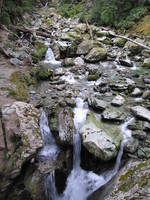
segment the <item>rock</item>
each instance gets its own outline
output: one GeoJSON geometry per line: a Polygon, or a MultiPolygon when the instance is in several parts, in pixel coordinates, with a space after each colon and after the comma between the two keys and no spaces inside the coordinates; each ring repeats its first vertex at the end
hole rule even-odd
{"type": "Polygon", "coordinates": [[[5,182],[7,179],[7,185],[4,189],[4,185],[3,180],[1,180],[0,187],[0,191],[2,187],[5,191],[9,185],[12,181],[12,179],[16,178],[21,172],[21,167],[28,161],[35,156],[38,150],[43,147],[43,142],[41,136],[40,129],[38,124],[39,118],[39,112],[33,105],[22,102],[15,102],[15,103],[11,105],[6,107],[3,111],[4,119],[7,115],[8,120],[6,121],[5,122],[5,127],[7,134],[7,142],[9,151],[8,152],[9,159],[4,162],[0,162],[2,163],[0,170],[1,171],[5,182]]]}
{"type": "Polygon", "coordinates": [[[143,61],[142,67],[145,67],[150,68],[150,58],[148,58],[144,59],[144,63],[143,61]]]}
{"type": "Polygon", "coordinates": [[[108,108],[107,109],[103,111],[102,116],[102,117],[104,120],[108,120],[112,121],[121,122],[126,118],[126,114],[116,109],[108,108]]]}
{"type": "MultiPolygon", "coordinates": [[[[142,52],[143,48],[140,46],[136,44],[129,41],[127,42],[126,42],[125,46],[127,46],[133,55],[134,54],[138,54],[142,52]]],[[[141,40],[137,40],[137,42],[142,43],[142,41],[141,40]]]]}
{"type": "Polygon", "coordinates": [[[141,130],[134,130],[136,131],[132,131],[132,136],[138,139],[145,140],[146,138],[146,132],[145,132],[141,130]]]}
{"type": "Polygon", "coordinates": [[[92,96],[88,98],[88,102],[91,107],[95,109],[98,109],[103,110],[107,107],[107,103],[105,101],[98,99],[93,96],[92,98],[92,96]]]}
{"type": "Polygon", "coordinates": [[[95,75],[89,74],[87,78],[88,81],[95,81],[99,79],[99,77],[96,73],[95,75]]]}
{"type": "Polygon", "coordinates": [[[148,132],[150,129],[150,123],[145,121],[141,121],[139,120],[137,121],[136,121],[132,123],[131,122],[128,126],[129,129],[134,130],[138,130],[143,131],[141,130],[148,132]]]}
{"type": "Polygon", "coordinates": [[[136,97],[138,97],[142,95],[143,93],[139,88],[135,88],[133,92],[132,91],[131,96],[136,97]]]}
{"type": "Polygon", "coordinates": [[[58,143],[63,146],[68,146],[73,144],[73,135],[72,135],[74,131],[73,114],[72,109],[69,107],[62,108],[62,107],[57,106],[55,110],[54,108],[54,112],[51,116],[50,114],[50,119],[49,123],[50,123],[51,130],[54,134],[58,143]]]}
{"type": "Polygon", "coordinates": [[[107,56],[107,52],[104,48],[100,47],[96,47],[92,49],[88,54],[88,55],[85,56],[85,61],[93,63],[96,62],[100,61],[105,60],[107,56]]]}
{"type": "Polygon", "coordinates": [[[139,141],[136,139],[132,138],[130,139],[125,143],[124,147],[124,151],[130,153],[135,153],[139,146],[139,141]]]}
{"type": "Polygon", "coordinates": [[[95,114],[92,113],[91,112],[87,118],[86,122],[82,127],[80,130],[80,134],[82,139],[83,146],[91,153],[95,156],[104,161],[109,160],[117,155],[118,149],[119,146],[122,138],[122,134],[120,134],[120,131],[118,126],[114,127],[113,126],[110,133],[108,128],[107,130],[108,127],[105,127],[105,125],[103,125],[95,114]],[[106,131],[106,132],[104,131],[105,129],[106,131]]]}
{"type": "Polygon", "coordinates": [[[66,58],[65,60],[64,58],[63,65],[65,67],[69,67],[74,65],[75,63],[73,58],[66,58]]]}
{"type": "Polygon", "coordinates": [[[84,64],[84,60],[80,57],[76,57],[74,61],[75,65],[79,66],[83,66],[84,64]]]}
{"type": "Polygon", "coordinates": [[[113,43],[119,47],[123,48],[126,42],[126,39],[120,38],[115,38],[113,41],[113,43]]]}
{"type": "Polygon", "coordinates": [[[18,60],[20,59],[15,58],[11,58],[10,61],[11,64],[17,67],[22,65],[22,61],[18,60]]]}
{"type": "Polygon", "coordinates": [[[129,84],[125,81],[121,80],[118,80],[118,81],[110,83],[109,86],[114,90],[118,91],[122,91],[127,89],[129,84]]]}
{"type": "Polygon", "coordinates": [[[44,200],[45,198],[44,191],[43,176],[37,169],[36,171],[25,179],[25,183],[24,183],[26,187],[26,188],[30,194],[32,199],[35,200],[44,200]]]}
{"type": "Polygon", "coordinates": [[[150,121],[150,111],[144,107],[140,106],[133,106],[135,107],[131,107],[131,110],[136,117],[144,119],[148,121],[150,121]]]}
{"type": "Polygon", "coordinates": [[[133,66],[133,64],[130,59],[125,58],[127,59],[121,58],[119,58],[119,60],[120,64],[124,66],[131,67],[133,66]]]}
{"type": "Polygon", "coordinates": [[[76,51],[77,55],[86,55],[88,52],[89,54],[89,52],[93,47],[94,43],[93,45],[93,41],[89,40],[86,40],[84,41],[78,45],[77,52],[76,51]]]}
{"type": "Polygon", "coordinates": [[[124,97],[123,97],[120,95],[116,95],[112,101],[111,104],[114,106],[122,106],[123,105],[125,101],[124,97]]]}
{"type": "MultiPolygon", "coordinates": [[[[108,188],[106,184],[105,190],[104,192],[106,197],[103,199],[108,200],[116,200],[135,199],[140,199],[147,200],[149,199],[150,187],[149,188],[150,182],[150,170],[149,166],[150,164],[150,160],[142,161],[138,161],[134,159],[130,159],[125,165],[119,172],[114,179],[111,180],[108,188]],[[107,197],[106,195],[107,193],[107,197]]],[[[100,200],[100,198],[97,198],[97,200],[100,200]]]]}
{"type": "Polygon", "coordinates": [[[143,93],[142,98],[145,99],[150,99],[150,90],[147,90],[143,93]]]}
{"type": "Polygon", "coordinates": [[[52,74],[52,72],[49,67],[49,64],[45,63],[47,64],[42,64],[42,63],[37,67],[36,72],[36,76],[37,80],[45,80],[49,79],[52,74]]]}

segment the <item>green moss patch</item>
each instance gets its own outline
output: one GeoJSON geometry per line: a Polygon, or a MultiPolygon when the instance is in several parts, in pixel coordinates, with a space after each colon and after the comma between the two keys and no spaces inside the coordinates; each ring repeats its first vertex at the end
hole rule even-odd
{"type": "Polygon", "coordinates": [[[31,83],[30,75],[23,73],[22,73],[18,71],[19,72],[16,72],[12,73],[11,78],[11,82],[15,84],[16,85],[16,89],[8,88],[9,92],[9,96],[14,96],[14,97],[16,100],[28,102],[29,100],[29,96],[28,87],[31,83]]]}

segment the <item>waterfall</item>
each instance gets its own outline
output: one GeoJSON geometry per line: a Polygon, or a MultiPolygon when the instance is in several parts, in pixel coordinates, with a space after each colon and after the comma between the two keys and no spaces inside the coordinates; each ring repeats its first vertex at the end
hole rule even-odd
{"type": "MultiPolygon", "coordinates": [[[[57,68],[61,66],[61,61],[59,61],[55,60],[55,57],[53,52],[51,48],[49,47],[48,48],[45,56],[44,63],[50,64],[48,65],[52,68],[57,68]]],[[[44,43],[48,46],[50,45],[49,41],[47,41],[44,43]]]]}
{"type": "Polygon", "coordinates": [[[40,129],[44,146],[40,152],[38,154],[38,159],[42,161],[44,160],[48,160],[49,159],[54,160],[56,159],[59,152],[59,149],[56,143],[54,136],[52,134],[48,125],[48,119],[45,112],[42,109],[40,117],[40,129]]]}
{"type": "Polygon", "coordinates": [[[45,62],[48,62],[56,60],[55,59],[54,54],[51,48],[49,47],[48,47],[45,57],[45,62]]]}
{"type": "Polygon", "coordinates": [[[67,179],[66,184],[66,188],[62,195],[58,195],[56,190],[55,183],[54,171],[49,175],[45,182],[47,200],[76,200],[78,199],[82,200],[86,200],[91,194],[104,185],[114,177],[118,171],[123,153],[124,144],[132,137],[131,132],[127,127],[130,122],[134,120],[134,118],[130,118],[125,121],[122,125],[121,127],[123,134],[123,138],[120,149],[116,161],[116,163],[113,169],[104,173],[100,175],[98,175],[90,171],[86,171],[81,168],[80,165],[81,142],[81,140],[79,135],[79,131],[81,127],[84,123],[86,119],[86,116],[88,112],[88,107],[84,106],[84,102],[81,98],[77,98],[76,102],[76,106],[73,111],[74,113],[74,118],[75,132],[73,135],[73,145],[74,149],[73,162],[73,168],[70,174],[67,179]]]}

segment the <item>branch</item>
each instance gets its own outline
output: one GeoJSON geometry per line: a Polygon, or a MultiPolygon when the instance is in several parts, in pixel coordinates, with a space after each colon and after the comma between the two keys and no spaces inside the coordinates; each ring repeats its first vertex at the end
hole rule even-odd
{"type": "Polygon", "coordinates": [[[132,40],[132,39],[125,36],[120,35],[113,33],[115,32],[109,31],[109,34],[112,36],[122,38],[127,40],[133,43],[146,49],[150,51],[150,47],[144,45],[135,41],[136,40],[132,40]]]}

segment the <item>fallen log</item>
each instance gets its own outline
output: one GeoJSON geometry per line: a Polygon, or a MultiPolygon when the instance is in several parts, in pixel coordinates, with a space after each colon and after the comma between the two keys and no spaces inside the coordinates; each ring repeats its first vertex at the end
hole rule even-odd
{"type": "Polygon", "coordinates": [[[34,36],[35,38],[36,36],[36,35],[45,37],[50,38],[51,36],[51,32],[48,31],[44,29],[43,28],[41,32],[39,29],[30,29],[25,27],[17,26],[11,26],[12,29],[23,32],[24,33],[28,33],[34,36]]]}
{"type": "Polygon", "coordinates": [[[120,35],[113,33],[115,32],[109,31],[109,34],[112,36],[121,38],[126,39],[126,40],[131,42],[146,49],[150,51],[150,47],[144,45],[140,43],[135,41],[136,40],[132,40],[132,39],[125,36],[120,35]]]}

